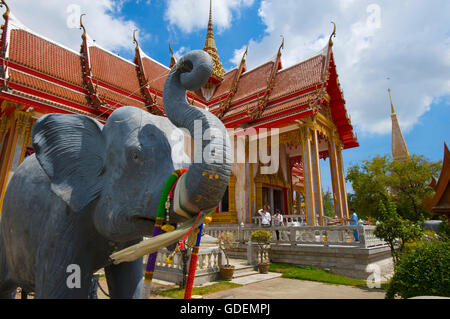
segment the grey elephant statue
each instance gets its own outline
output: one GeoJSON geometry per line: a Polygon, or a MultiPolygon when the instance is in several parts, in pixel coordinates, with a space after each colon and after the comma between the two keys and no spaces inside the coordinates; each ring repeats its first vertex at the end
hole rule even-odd
{"type": "Polygon", "coordinates": [[[171,208],[169,214],[171,223],[176,224],[196,215],[200,211],[210,210],[218,205],[227,187],[231,166],[231,150],[229,138],[221,121],[208,111],[192,106],[186,101],[186,90],[198,90],[209,79],[213,66],[211,57],[203,51],[192,51],[182,57],[169,73],[164,88],[163,102],[167,118],[153,115],[134,107],[120,107],[110,115],[104,126],[92,118],[80,115],[48,114],[38,120],[32,130],[32,142],[35,152],[22,163],[8,183],[0,223],[0,298],[11,298],[18,287],[35,294],[35,298],[87,298],[93,273],[104,267],[111,298],[140,298],[143,280],[143,258],[115,265],[111,263],[109,257],[112,253],[140,242],[143,237],[152,234],[160,195],[167,178],[177,169],[184,167],[190,169],[177,184],[172,206],[179,207],[182,213],[178,213],[171,208]],[[173,139],[174,132],[186,128],[192,136],[206,135],[199,143],[196,137],[196,154],[209,154],[209,158],[191,162],[180,145],[184,145],[183,133],[173,139]],[[67,283],[72,267],[79,267],[81,284],[75,288],[67,283]]]}

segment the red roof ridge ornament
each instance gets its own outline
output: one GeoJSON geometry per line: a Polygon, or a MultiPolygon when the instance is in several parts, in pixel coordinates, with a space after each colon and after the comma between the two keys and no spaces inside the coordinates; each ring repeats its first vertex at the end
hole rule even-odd
{"type": "Polygon", "coordinates": [[[177,62],[176,58],[175,58],[173,50],[172,51],[170,40],[169,42],[169,52],[171,53],[170,66],[168,67],[172,68],[177,62]]]}
{"type": "Polygon", "coordinates": [[[141,94],[145,101],[145,106],[148,112],[152,114],[161,116],[164,114],[158,107],[157,101],[156,94],[152,97],[149,87],[149,79],[145,76],[145,71],[142,60],[142,53],[136,36],[137,28],[133,32],[133,42],[136,46],[135,51],[135,56],[134,60],[136,72],[140,88],[141,94]]]}
{"type": "Polygon", "coordinates": [[[94,86],[93,82],[92,69],[89,54],[88,41],[88,37],[86,29],[83,23],[83,17],[87,14],[80,14],[80,27],[83,31],[82,38],[82,43],[80,52],[81,54],[81,61],[83,77],[83,81],[85,86],[88,90],[87,98],[91,107],[99,111],[101,107],[105,107],[107,104],[104,98],[102,100],[97,93],[98,89],[98,83],[94,86]]]}
{"type": "Polygon", "coordinates": [[[256,120],[260,118],[267,106],[271,93],[272,93],[276,83],[276,76],[281,67],[281,50],[284,49],[284,44],[285,40],[283,35],[281,35],[282,39],[282,42],[278,50],[268,81],[266,88],[262,97],[258,95],[257,99],[257,103],[255,107],[251,110],[247,109],[247,115],[251,116],[251,121],[256,120]]]}
{"type": "Polygon", "coordinates": [[[9,6],[7,4],[4,0],[0,0],[1,4],[0,2],[0,7],[4,7],[3,6],[7,9],[6,10],[3,15],[3,17],[5,20],[5,21],[9,18],[10,10],[9,6]]]}
{"type": "Polygon", "coordinates": [[[241,59],[241,60],[238,71],[235,76],[233,81],[233,85],[229,92],[227,97],[225,101],[221,102],[220,108],[218,113],[216,114],[218,118],[222,118],[229,109],[231,105],[233,97],[234,97],[238,89],[239,81],[243,73],[245,72],[246,68],[245,61],[246,63],[246,56],[248,52],[248,44],[241,59]]]}

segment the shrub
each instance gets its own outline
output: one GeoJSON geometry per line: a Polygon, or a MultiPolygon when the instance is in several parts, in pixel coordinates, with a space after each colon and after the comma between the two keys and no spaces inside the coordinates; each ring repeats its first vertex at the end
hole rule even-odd
{"type": "Polygon", "coordinates": [[[438,233],[443,240],[449,240],[450,238],[450,226],[448,220],[445,216],[441,216],[441,218],[442,222],[438,225],[438,233]]]}
{"type": "Polygon", "coordinates": [[[404,298],[409,298],[417,296],[437,296],[450,297],[450,272],[448,271],[450,264],[450,243],[447,241],[433,241],[416,248],[412,253],[402,256],[395,268],[395,273],[388,287],[386,297],[390,299],[398,295],[404,298]]]}
{"type": "Polygon", "coordinates": [[[272,233],[266,230],[257,230],[251,233],[251,239],[252,241],[257,243],[259,247],[260,253],[260,262],[262,263],[264,262],[263,258],[265,250],[265,246],[269,243],[272,236],[272,233]]]}

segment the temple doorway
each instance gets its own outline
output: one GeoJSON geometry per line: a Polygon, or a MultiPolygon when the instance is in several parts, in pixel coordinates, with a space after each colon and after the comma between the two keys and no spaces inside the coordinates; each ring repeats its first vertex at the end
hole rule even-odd
{"type": "Polygon", "coordinates": [[[285,206],[284,197],[284,190],[281,188],[263,186],[262,190],[263,196],[263,204],[269,204],[270,206],[270,213],[273,214],[278,210],[283,213],[286,213],[284,212],[285,206]]]}

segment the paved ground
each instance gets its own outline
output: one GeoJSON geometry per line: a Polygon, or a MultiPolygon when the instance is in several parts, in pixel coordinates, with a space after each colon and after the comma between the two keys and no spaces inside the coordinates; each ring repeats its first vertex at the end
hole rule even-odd
{"type": "Polygon", "coordinates": [[[337,285],[332,285],[316,282],[293,279],[281,278],[276,278],[248,284],[244,286],[214,293],[204,296],[204,299],[220,299],[224,298],[237,299],[324,299],[384,299],[385,293],[383,290],[373,289],[366,289],[349,286],[337,285]]]}
{"type": "MultiPolygon", "coordinates": [[[[356,287],[339,285],[330,285],[318,282],[299,280],[295,279],[279,278],[278,274],[270,273],[266,275],[254,275],[252,282],[247,278],[247,284],[243,280],[238,278],[233,280],[233,282],[244,284],[244,286],[218,292],[203,296],[204,299],[384,299],[385,294],[384,290],[376,289],[360,288],[356,287]],[[271,277],[273,279],[266,279],[271,277]]],[[[155,281],[152,286],[157,289],[162,289],[175,287],[174,285],[166,286],[166,283],[161,281],[155,281]]],[[[107,293],[106,281],[101,279],[99,283],[107,293]]],[[[151,299],[165,299],[165,297],[152,294],[151,299]]],[[[107,298],[99,289],[98,296],[99,299],[107,298]]]]}

